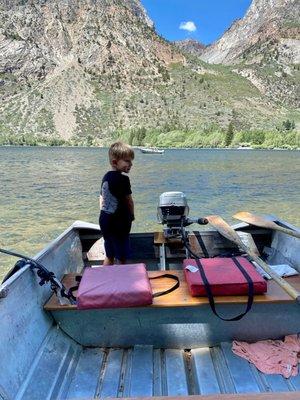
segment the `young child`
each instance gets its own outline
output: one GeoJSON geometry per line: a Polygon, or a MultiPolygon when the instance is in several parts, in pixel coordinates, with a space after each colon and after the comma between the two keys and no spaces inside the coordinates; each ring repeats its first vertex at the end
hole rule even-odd
{"type": "Polygon", "coordinates": [[[104,239],[104,244],[106,255],[103,265],[110,265],[114,264],[116,258],[121,264],[125,264],[129,254],[129,235],[131,228],[131,224],[134,219],[134,205],[129,177],[122,173],[128,174],[132,166],[132,162],[134,158],[134,151],[130,146],[122,142],[115,142],[109,149],[109,161],[113,170],[106,173],[102,180],[100,198],[100,212],[99,223],[104,239]]]}

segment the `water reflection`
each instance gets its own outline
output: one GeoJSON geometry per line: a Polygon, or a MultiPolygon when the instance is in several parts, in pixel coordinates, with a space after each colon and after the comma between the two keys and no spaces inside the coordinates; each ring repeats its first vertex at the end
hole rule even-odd
{"type": "MultiPolygon", "coordinates": [[[[243,210],[265,214],[275,214],[296,225],[300,225],[299,196],[299,180],[300,172],[299,151],[214,150],[206,149],[198,150],[166,150],[164,155],[146,155],[137,150],[133,168],[130,174],[136,207],[136,220],[132,229],[137,232],[156,230],[160,228],[156,221],[156,209],[159,193],[176,190],[185,192],[188,198],[192,218],[212,214],[219,214],[229,222],[233,222],[231,217],[236,211],[243,210]]],[[[78,219],[96,223],[98,219],[98,196],[101,179],[108,168],[107,149],[85,148],[39,148],[1,147],[0,152],[1,185],[0,190],[0,239],[1,247],[33,255],[74,221],[78,219]]],[[[0,276],[17,260],[0,255],[0,276]]]]}

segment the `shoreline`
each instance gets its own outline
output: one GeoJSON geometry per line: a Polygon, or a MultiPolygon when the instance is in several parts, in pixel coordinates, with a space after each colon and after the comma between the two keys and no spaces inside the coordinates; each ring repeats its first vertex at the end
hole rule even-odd
{"type": "MultiPolygon", "coordinates": [[[[266,150],[271,151],[300,151],[300,147],[298,148],[273,148],[247,147],[189,147],[169,147],[163,146],[165,147],[157,147],[158,149],[171,150],[236,150],[247,151],[252,150],[250,151],[257,150],[262,151],[266,150]]],[[[80,145],[76,146],[68,145],[54,145],[56,146],[48,145],[31,145],[9,144],[0,145],[0,148],[14,148],[12,147],[19,148],[87,148],[85,149],[92,148],[96,148],[105,149],[110,147],[108,146],[86,146],[80,145]]],[[[134,146],[133,144],[132,148],[139,150],[146,146],[134,146]]]]}

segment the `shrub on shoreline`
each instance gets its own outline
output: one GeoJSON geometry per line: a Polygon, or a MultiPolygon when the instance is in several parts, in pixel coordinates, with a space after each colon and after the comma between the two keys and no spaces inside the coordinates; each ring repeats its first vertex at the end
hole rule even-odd
{"type": "MultiPolygon", "coordinates": [[[[226,130],[212,125],[201,129],[174,129],[170,130],[162,129],[147,129],[143,127],[129,130],[115,131],[112,140],[123,140],[134,146],[149,146],[185,148],[234,148],[247,146],[258,149],[272,149],[276,148],[289,149],[300,149],[300,132],[294,131],[273,131],[269,132],[263,131],[234,131],[232,126],[226,130]]],[[[109,144],[108,140],[102,141],[96,137],[73,137],[68,141],[56,136],[20,135],[4,134],[0,132],[0,145],[47,146],[104,146],[109,144]]]]}

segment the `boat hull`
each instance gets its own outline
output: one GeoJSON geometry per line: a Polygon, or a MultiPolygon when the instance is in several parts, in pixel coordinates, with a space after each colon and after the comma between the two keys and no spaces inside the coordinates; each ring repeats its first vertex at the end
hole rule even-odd
{"type": "Polygon", "coordinates": [[[164,152],[164,150],[160,149],[162,150],[156,149],[140,149],[143,154],[163,154],[164,152]]]}
{"type": "MultiPolygon", "coordinates": [[[[254,304],[251,310],[242,320],[230,322],[223,321],[215,316],[208,305],[202,305],[198,307],[162,308],[143,307],[128,309],[53,311],[52,314],[60,328],[83,346],[106,347],[130,347],[136,344],[149,345],[159,348],[193,348],[209,346],[214,346],[222,342],[235,340],[252,341],[267,339],[275,339],[300,331],[299,307],[297,303],[288,304],[284,303],[274,304],[254,304]]],[[[229,317],[234,316],[242,311],[246,305],[223,304],[217,306],[218,311],[222,316],[229,317]]]]}
{"type": "MultiPolygon", "coordinates": [[[[251,399],[250,393],[257,394],[253,399],[264,398],[263,392],[282,392],[278,395],[271,393],[273,399],[300,398],[300,376],[284,379],[279,375],[263,375],[245,360],[233,354],[231,348],[231,339],[254,340],[276,338],[281,338],[287,334],[300,332],[299,319],[299,304],[288,300],[270,304],[254,304],[252,310],[239,322],[223,322],[211,313],[208,304],[180,307],[148,307],[113,310],[76,310],[44,311],[43,306],[52,293],[48,285],[40,286],[36,275],[26,266],[2,284],[0,288],[0,317],[1,321],[0,340],[0,400],[76,399],[93,398],[210,395],[214,398],[228,398],[228,393],[246,393],[243,398],[251,399]],[[283,392],[288,392],[287,397],[281,397],[283,392]]],[[[68,229],[35,257],[60,279],[66,274],[78,274],[86,261],[86,253],[101,234],[98,226],[78,223],[68,229]]],[[[153,250],[153,233],[134,237],[134,247],[138,259],[145,258],[153,271],[157,271],[159,265],[174,266],[174,253],[166,263],[159,263],[160,254],[153,250]]],[[[291,241],[277,233],[272,236],[272,245],[295,266],[299,265],[299,242],[291,241]]],[[[244,304],[217,304],[217,311],[224,316],[231,316],[244,310],[244,304]]],[[[217,251],[228,244],[214,235],[202,236],[209,251],[217,251]]],[[[270,231],[260,244],[269,245],[270,231]]],[[[175,267],[183,262],[179,259],[175,267]]]]}

